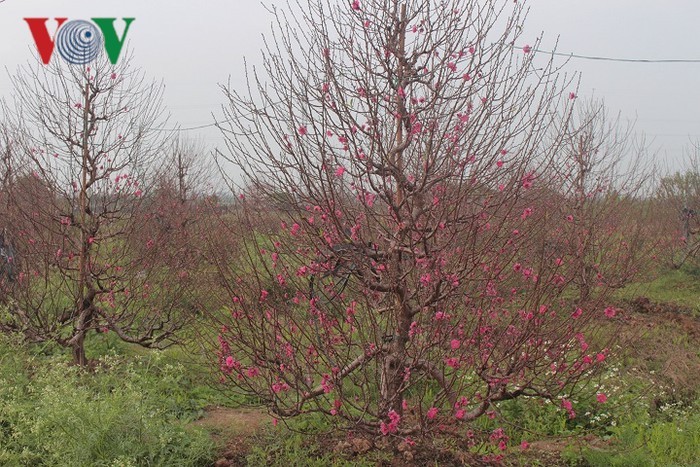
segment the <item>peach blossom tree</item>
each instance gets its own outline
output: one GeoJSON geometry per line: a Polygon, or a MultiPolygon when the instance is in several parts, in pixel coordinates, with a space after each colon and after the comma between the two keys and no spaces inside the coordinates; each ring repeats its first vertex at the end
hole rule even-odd
{"type": "Polygon", "coordinates": [[[161,85],[147,82],[142,73],[132,68],[128,56],[113,67],[104,56],[88,66],[73,66],[57,61],[46,67],[38,63],[22,67],[13,78],[13,97],[3,104],[4,132],[2,196],[3,226],[20,257],[14,279],[0,278],[0,298],[7,311],[0,317],[0,331],[21,333],[30,342],[52,341],[71,350],[75,364],[86,365],[85,340],[90,332],[112,332],[124,341],[148,347],[164,347],[176,342],[176,332],[192,318],[178,306],[190,290],[176,258],[177,252],[154,234],[146,239],[141,224],[159,173],[155,168],[166,155],[164,133],[157,130],[164,124],[161,85]]]}
{"type": "Polygon", "coordinates": [[[211,314],[219,330],[215,358],[224,384],[264,402],[277,418],[318,411],[346,426],[397,436],[453,430],[497,409],[498,402],[520,397],[550,399],[574,417],[571,397],[589,380],[609,354],[605,343],[591,343],[600,319],[606,319],[606,282],[593,283],[583,302],[573,294],[572,256],[544,244],[565,242],[575,224],[553,214],[561,201],[547,189],[551,169],[563,163],[560,155],[569,142],[571,114],[576,105],[575,84],[547,60],[541,60],[521,34],[525,11],[521,2],[365,0],[336,2],[311,1],[285,11],[274,9],[276,30],[266,41],[262,68],[247,69],[248,85],[243,92],[224,86],[228,102],[221,125],[228,147],[218,155],[234,165],[241,175],[230,179],[237,201],[213,223],[208,239],[213,288],[221,310],[211,314]]]}

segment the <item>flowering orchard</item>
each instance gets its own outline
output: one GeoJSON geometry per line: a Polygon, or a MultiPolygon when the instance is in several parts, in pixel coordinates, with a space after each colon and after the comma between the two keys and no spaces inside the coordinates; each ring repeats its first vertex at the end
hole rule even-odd
{"type": "Polygon", "coordinates": [[[183,236],[181,231],[154,230],[148,220],[156,215],[149,195],[160,176],[154,168],[155,157],[164,157],[163,136],[155,130],[162,121],[161,86],[145,83],[142,74],[131,70],[127,59],[114,68],[104,59],[87,67],[72,67],[57,61],[54,65],[21,68],[14,78],[14,100],[4,103],[2,205],[3,228],[17,253],[17,273],[0,277],[0,301],[8,309],[0,318],[0,331],[22,333],[29,342],[53,341],[72,350],[75,364],[87,364],[84,343],[88,332],[115,332],[121,340],[149,347],[162,347],[174,342],[174,334],[189,318],[178,309],[190,289],[179,258],[181,254],[169,239],[183,236]]]}
{"type": "Polygon", "coordinates": [[[677,172],[666,176],[661,179],[657,189],[656,198],[656,209],[659,214],[658,219],[658,229],[665,233],[668,240],[663,251],[663,256],[667,263],[674,268],[679,268],[685,264],[697,264],[698,253],[700,252],[700,243],[697,235],[700,231],[698,223],[698,212],[700,208],[700,158],[697,148],[694,148],[694,153],[688,162],[688,168],[683,172],[677,172]]]}
{"type": "MultiPolygon", "coordinates": [[[[219,328],[216,357],[223,383],[262,400],[278,418],[317,411],[342,424],[386,435],[451,432],[485,414],[494,415],[498,402],[523,396],[555,400],[572,418],[577,408],[570,401],[610,354],[609,345],[597,334],[598,322],[614,317],[616,310],[603,302],[610,287],[603,274],[586,281],[586,294],[579,293],[581,258],[574,239],[590,239],[568,205],[575,190],[566,182],[568,163],[562,155],[572,140],[572,113],[578,102],[573,84],[548,61],[535,63],[532,48],[511,47],[526,40],[520,37],[524,10],[521,2],[475,1],[369,0],[333,3],[312,1],[299,10],[275,11],[277,30],[267,40],[262,69],[248,70],[249,85],[245,94],[225,87],[229,103],[222,128],[229,150],[218,154],[236,165],[245,177],[234,208],[211,227],[208,244],[218,286],[212,289],[225,312],[212,314],[219,328]]],[[[591,195],[599,200],[610,194],[602,190],[591,195]]]]}

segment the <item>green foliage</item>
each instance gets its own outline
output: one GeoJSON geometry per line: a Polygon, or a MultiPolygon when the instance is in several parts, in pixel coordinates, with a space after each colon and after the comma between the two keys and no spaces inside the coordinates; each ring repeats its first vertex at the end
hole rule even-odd
{"type": "Polygon", "coordinates": [[[588,449],[583,452],[583,459],[592,466],[642,466],[673,465],[684,466],[697,465],[700,460],[700,414],[697,410],[699,404],[695,403],[695,407],[676,404],[662,406],[661,413],[654,417],[638,414],[619,426],[613,429],[614,439],[611,449],[603,450],[588,449]]]}
{"type": "Polygon", "coordinates": [[[206,432],[185,427],[185,421],[193,419],[205,402],[190,397],[182,366],[162,363],[160,353],[148,358],[135,358],[130,364],[115,356],[100,359],[93,374],[71,365],[60,357],[34,356],[4,339],[0,343],[0,465],[103,466],[177,466],[210,465],[214,447],[206,432]]]}
{"type": "MultiPolygon", "coordinates": [[[[518,444],[524,439],[532,439],[527,433],[534,433],[538,436],[560,436],[570,434],[572,429],[567,413],[547,400],[538,400],[516,399],[498,404],[500,416],[509,422],[515,424],[507,431],[513,444],[518,444]]],[[[489,431],[503,425],[500,418],[492,421],[480,420],[481,428],[489,431]]]]}

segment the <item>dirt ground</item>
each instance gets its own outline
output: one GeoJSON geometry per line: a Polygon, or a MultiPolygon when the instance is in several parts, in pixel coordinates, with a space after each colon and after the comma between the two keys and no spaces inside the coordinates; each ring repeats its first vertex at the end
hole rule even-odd
{"type": "Polygon", "coordinates": [[[195,426],[203,427],[210,431],[216,443],[222,447],[219,458],[214,465],[220,467],[240,466],[245,465],[245,457],[250,448],[253,437],[263,425],[271,423],[272,419],[264,410],[218,407],[212,407],[207,410],[202,418],[194,422],[195,426]]]}

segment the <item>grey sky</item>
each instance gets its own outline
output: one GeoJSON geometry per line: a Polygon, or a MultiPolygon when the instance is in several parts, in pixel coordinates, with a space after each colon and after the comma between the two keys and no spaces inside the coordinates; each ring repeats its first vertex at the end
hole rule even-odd
{"type": "MultiPolygon", "coordinates": [[[[12,71],[20,64],[32,59],[33,41],[23,17],[67,17],[71,19],[88,19],[92,17],[136,17],[127,39],[137,64],[144,68],[150,78],[163,79],[166,85],[166,103],[172,115],[171,123],[187,127],[210,123],[212,112],[219,114],[223,98],[218,85],[230,76],[235,86],[243,83],[243,56],[257,61],[261,45],[260,34],[269,30],[270,18],[258,1],[228,0],[175,1],[155,0],[69,0],[7,0],[0,4],[0,63],[12,71]]],[[[542,49],[551,50],[559,37],[558,52],[612,57],[661,59],[672,58],[700,59],[700,34],[697,30],[697,20],[700,16],[700,1],[625,0],[531,0],[524,41],[532,42],[541,31],[545,33],[542,49]]],[[[583,72],[580,97],[602,97],[612,111],[622,111],[623,119],[637,119],[637,129],[645,133],[661,156],[676,164],[692,139],[700,139],[700,63],[684,64],[658,64],[601,62],[571,59],[566,70],[583,72]]],[[[221,144],[221,138],[214,128],[187,132],[211,146],[221,144]]],[[[0,73],[0,97],[9,94],[7,73],[0,73]]]]}

